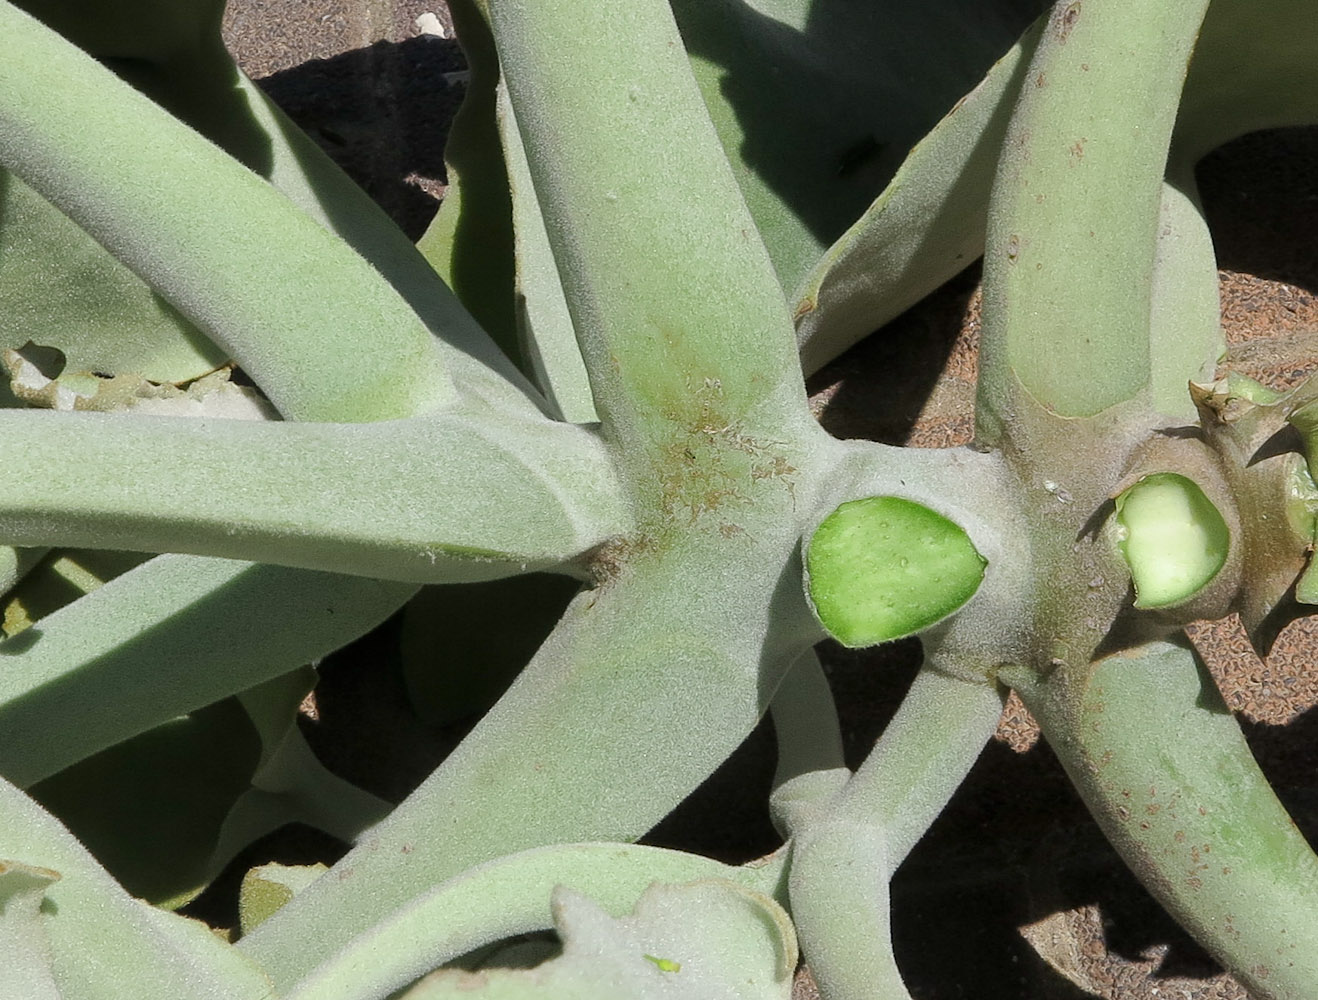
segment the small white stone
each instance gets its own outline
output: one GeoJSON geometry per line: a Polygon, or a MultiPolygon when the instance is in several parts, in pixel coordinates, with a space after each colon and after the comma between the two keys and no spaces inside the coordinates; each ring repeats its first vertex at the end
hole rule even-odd
{"type": "Polygon", "coordinates": [[[434,12],[424,12],[415,19],[415,26],[419,34],[446,39],[452,38],[451,30],[447,28],[434,12]]]}

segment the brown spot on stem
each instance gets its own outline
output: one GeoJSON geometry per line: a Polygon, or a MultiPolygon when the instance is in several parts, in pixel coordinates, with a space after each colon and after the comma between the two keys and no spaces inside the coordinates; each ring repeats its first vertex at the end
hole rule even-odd
{"type": "Polygon", "coordinates": [[[1076,1],[1067,6],[1054,16],[1054,30],[1057,40],[1061,43],[1065,43],[1078,20],[1081,10],[1081,2],[1076,1]]]}

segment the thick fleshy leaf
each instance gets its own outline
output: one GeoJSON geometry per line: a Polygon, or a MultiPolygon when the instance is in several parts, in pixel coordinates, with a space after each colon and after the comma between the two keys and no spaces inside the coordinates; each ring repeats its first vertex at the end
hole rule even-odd
{"type": "Polygon", "coordinates": [[[498,58],[481,0],[454,0],[449,7],[470,73],[462,103],[445,139],[444,156],[448,185],[438,212],[416,247],[510,359],[521,366],[525,363],[518,346],[514,278],[512,204],[494,95],[500,76],[498,58]]]}
{"type": "Polygon", "coordinates": [[[1177,0],[1143,8],[1132,4],[1055,6],[1044,26],[1013,113],[993,189],[984,264],[984,313],[978,386],[977,435],[985,444],[996,445],[1026,396],[1046,411],[1065,417],[1088,417],[1145,393],[1151,377],[1149,345],[1164,173],[1181,89],[1207,0],[1177,0]]]}
{"type": "Polygon", "coordinates": [[[0,170],[0,323],[0,346],[17,349],[32,340],[61,349],[69,372],[135,373],[159,382],[176,382],[198,377],[222,364],[227,356],[165,301],[68,218],[21,181],[0,170]]]}
{"type": "Polygon", "coordinates": [[[471,72],[465,95],[444,146],[449,182],[442,205],[417,246],[519,368],[533,378],[558,416],[576,424],[596,420],[594,405],[521,140],[501,74],[483,0],[460,0],[449,7],[471,72]]]}
{"type": "MultiPolygon", "coordinates": [[[[12,174],[0,169],[0,328],[13,348],[32,338],[63,350],[69,372],[135,373],[155,381],[176,382],[198,377],[226,361],[225,353],[71,220],[12,174]]],[[[230,82],[235,72],[218,39],[223,0],[144,0],[110,7],[98,4],[21,0],[16,4],[94,56],[108,60],[114,68],[154,99],[169,104],[205,103],[213,116],[233,118],[242,103],[230,82]]]]}
{"type": "Polygon", "coordinates": [[[742,463],[763,446],[743,425],[753,410],[759,433],[780,440],[802,436],[809,417],[797,368],[792,329],[772,266],[712,128],[667,4],[660,0],[592,10],[590,32],[581,31],[581,18],[567,6],[496,4],[489,9],[504,72],[549,237],[604,429],[633,481],[648,485],[685,450],[691,455],[691,477],[715,475],[742,463]],[[724,430],[734,430],[743,438],[732,448],[708,448],[724,430]],[[684,196],[674,200],[655,196],[681,176],[684,196]]]}
{"type": "Polygon", "coordinates": [[[21,786],[31,784],[124,739],[313,660],[359,636],[401,606],[414,591],[413,586],[217,559],[161,555],[51,615],[0,646],[0,773],[21,786]]]}
{"type": "Polygon", "coordinates": [[[406,415],[434,405],[452,392],[431,334],[402,297],[368,264],[265,182],[51,31],[7,3],[0,6],[0,161],[107,247],[242,365],[286,416],[333,419],[374,419],[406,415]]]}
{"type": "MultiPolygon", "coordinates": [[[[41,619],[98,588],[106,582],[144,562],[149,557],[139,553],[128,553],[109,550],[56,550],[47,554],[5,595],[3,629],[6,637],[12,637],[41,619]]],[[[21,552],[36,552],[41,550],[25,549],[21,552]]]]}
{"type": "Polygon", "coordinates": [[[578,581],[562,575],[524,574],[488,582],[424,587],[403,612],[398,647],[409,700],[419,717],[432,726],[443,726],[478,717],[487,710],[531,659],[582,586],[578,581]]]}
{"type": "Polygon", "coordinates": [[[190,552],[420,582],[479,580],[570,562],[625,529],[628,518],[606,449],[591,431],[533,415],[528,420],[476,405],[469,411],[442,411],[409,421],[325,424],[0,411],[0,434],[5,435],[12,473],[0,482],[0,538],[13,543],[190,552]]]}
{"type": "Polygon", "coordinates": [[[1310,995],[1317,976],[1318,859],[1262,774],[1236,722],[1207,671],[1183,642],[1151,642],[1098,660],[1080,677],[1065,677],[1071,691],[1063,696],[1050,680],[1011,677],[1080,794],[1117,851],[1150,892],[1253,995],[1300,1000],[1310,995]]]}
{"type": "Polygon", "coordinates": [[[840,236],[881,190],[912,146],[972,87],[1044,6],[1040,0],[961,0],[933,5],[887,2],[823,4],[809,0],[673,0],[674,9],[705,100],[751,212],[771,254],[784,290],[790,294],[826,247],[840,236]]]}
{"type": "Polygon", "coordinates": [[[240,706],[228,698],[106,749],[38,783],[29,790],[34,799],[53,813],[132,895],[173,910],[201,892],[215,872],[207,865],[220,827],[236,799],[248,786],[261,749],[256,733],[240,706]]]}
{"type": "Polygon", "coordinates": [[[111,7],[84,0],[14,0],[16,6],[29,12],[92,54],[117,60],[166,65],[180,59],[196,59],[207,41],[217,35],[226,0],[120,0],[111,7]]]}
{"type": "Polygon", "coordinates": [[[310,752],[296,725],[297,707],[316,679],[314,671],[304,668],[200,709],[109,748],[33,786],[30,794],[57,816],[131,893],[172,910],[198,895],[240,850],[285,824],[300,822],[350,842],[363,830],[384,817],[392,806],[328,772],[310,752]],[[161,844],[174,845],[162,853],[161,844]]]}
{"type": "Polygon", "coordinates": [[[799,574],[796,531],[774,537],[772,497],[744,513],[744,532],[687,538],[682,549],[637,556],[618,568],[618,577],[575,598],[555,631],[508,691],[431,777],[321,880],[301,893],[240,943],[285,989],[416,894],[492,858],[546,843],[634,839],[657,823],[737,746],[758,720],[785,669],[819,637],[799,589],[784,582],[799,574]],[[735,565],[735,572],[708,573],[710,565],[735,565]]]}
{"type": "Polygon", "coordinates": [[[592,422],[598,419],[589,382],[536,192],[515,115],[506,87],[501,83],[497,92],[497,105],[512,197],[518,314],[518,335],[523,357],[564,420],[576,423],[592,422]]]}
{"type": "Polygon", "coordinates": [[[779,889],[783,860],[781,855],[764,863],[736,868],[697,855],[651,847],[596,843],[549,846],[530,850],[482,864],[417,896],[335,953],[288,993],[289,1000],[332,1000],[339,997],[382,997],[413,982],[420,976],[483,945],[551,926],[549,899],[558,886],[587,893],[610,913],[625,913],[649,885],[714,879],[762,900],[779,889]]]}
{"type": "Polygon", "coordinates": [[[203,925],[154,908],[129,896],[58,822],[14,786],[0,778],[0,857],[30,868],[46,869],[59,876],[43,888],[48,905],[41,908],[41,922],[52,959],[50,971],[61,1000],[139,1000],[144,996],[183,1000],[269,1000],[271,983],[257,967],[203,925]]]}
{"type": "Polygon", "coordinates": [[[542,997],[546,1000],[611,1000],[621,994],[643,1000],[785,1000],[790,996],[796,953],[794,934],[786,914],[770,898],[722,880],[675,886],[658,884],[646,890],[630,916],[615,919],[584,895],[564,889],[555,890],[552,904],[556,927],[563,942],[563,955],[531,970],[448,971],[433,974],[404,995],[407,1000],[444,1000],[542,997]]]}
{"type": "MultiPolygon", "coordinates": [[[[824,254],[793,295],[804,367],[811,372],[939,286],[982,253],[988,197],[1010,109],[1018,97],[1041,25],[1027,33],[912,151],[889,184],[860,219],[824,254]]],[[[1186,79],[1169,157],[1168,173],[1184,196],[1193,197],[1187,180],[1197,159],[1218,145],[1252,130],[1318,121],[1318,36],[1293,29],[1311,15],[1308,0],[1216,0],[1207,11],[1186,79]]],[[[1209,297],[1203,266],[1204,241],[1186,214],[1163,218],[1171,227],[1154,276],[1154,307],[1162,312],[1162,330],[1189,329],[1196,335],[1188,342],[1198,350],[1209,297]],[[1168,248],[1176,243],[1185,244],[1177,255],[1168,248]]],[[[1165,413],[1180,413],[1182,397],[1169,395],[1154,383],[1165,413]]],[[[1185,355],[1186,347],[1169,333],[1164,346],[1185,355]]],[[[1204,363],[1196,352],[1180,368],[1187,372],[1204,363]]],[[[1155,365],[1158,379],[1168,370],[1155,365]]]]}
{"type": "Polygon", "coordinates": [[[912,149],[882,193],[817,260],[791,293],[803,368],[811,373],[911,306],[977,259],[983,251],[989,195],[1009,117],[1042,27],[1037,25],[1011,46],[991,68],[912,149]]]}

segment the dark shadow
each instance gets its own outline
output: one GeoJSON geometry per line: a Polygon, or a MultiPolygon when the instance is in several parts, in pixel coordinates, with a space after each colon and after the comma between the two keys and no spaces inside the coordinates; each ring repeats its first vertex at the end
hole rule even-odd
{"type": "Polygon", "coordinates": [[[744,137],[739,153],[751,170],[784,201],[822,243],[831,243],[885,186],[910,149],[976,83],[1046,5],[1034,0],[1008,0],[991,4],[976,0],[934,0],[921,6],[887,0],[859,3],[843,0],[815,0],[800,30],[761,13],[745,0],[675,0],[673,7],[689,51],[721,68],[721,94],[729,102],[744,137]]]}
{"type": "Polygon", "coordinates": [[[435,212],[446,176],[443,153],[448,128],[466,90],[447,75],[466,69],[462,53],[456,41],[423,36],[396,43],[382,41],[326,60],[313,60],[256,81],[258,86],[396,221],[413,241],[420,237],[435,212]]]}
{"type": "Polygon", "coordinates": [[[1250,640],[1259,657],[1266,659],[1283,630],[1290,624],[1298,619],[1310,616],[1314,613],[1314,606],[1299,603],[1295,596],[1298,579],[1288,589],[1258,625],[1250,631],[1250,640]]]}
{"type": "Polygon", "coordinates": [[[894,941],[897,957],[915,996],[933,998],[976,997],[982,1000],[1014,1000],[1033,996],[1049,1000],[1088,1000],[1094,995],[1079,989],[1048,965],[1024,937],[1020,929],[1070,911],[1096,905],[1102,922],[1098,928],[1073,918],[1063,925],[1077,951],[1107,965],[1144,961],[1158,949],[1166,949],[1154,976],[1212,977],[1221,970],[1144,890],[1099,832],[1050,749],[1043,743],[1020,755],[992,741],[957,794],[899,870],[892,885],[894,941]]]}
{"type": "Polygon", "coordinates": [[[1289,453],[1298,453],[1302,454],[1306,451],[1303,437],[1297,428],[1287,423],[1267,439],[1248,460],[1247,467],[1251,467],[1272,458],[1289,453]]]}
{"type": "Polygon", "coordinates": [[[315,690],[317,711],[315,720],[299,715],[300,730],[319,759],[339,776],[386,799],[398,803],[416,788],[456,747],[479,719],[466,717],[442,728],[425,725],[415,711],[408,696],[399,647],[404,611],[400,611],[376,629],[325,658],[319,666],[320,679],[315,690]]]}
{"type": "Polygon", "coordinates": [[[1311,251],[1318,225],[1318,126],[1272,130],[1246,135],[1208,154],[1196,167],[1196,177],[1205,215],[1211,228],[1219,267],[1288,283],[1318,294],[1318,256],[1311,251]]]}
{"type": "Polygon", "coordinates": [[[300,823],[295,823],[279,828],[245,848],[199,896],[177,911],[184,916],[199,920],[215,928],[238,928],[240,888],[243,878],[251,868],[273,862],[285,865],[333,864],[347,852],[348,846],[322,831],[300,823]]]}
{"type": "Polygon", "coordinates": [[[1276,793],[1301,832],[1311,845],[1318,844],[1318,789],[1314,787],[1313,776],[1318,773],[1318,705],[1302,713],[1286,725],[1275,725],[1241,720],[1242,729],[1253,753],[1276,793]]]}
{"type": "MultiPolygon", "coordinates": [[[[947,436],[967,441],[973,432],[973,385],[965,382],[963,406],[948,405],[948,413],[926,414],[926,408],[957,346],[963,321],[979,281],[978,264],[962,272],[929,297],[821,369],[806,382],[810,396],[825,400],[817,415],[822,426],[837,438],[858,438],[896,445],[911,443],[911,436],[922,416],[945,422],[947,436]]],[[[941,443],[961,443],[952,439],[941,443]]]]}
{"type": "MultiPolygon", "coordinates": [[[[970,315],[981,268],[968,258],[946,261],[948,281],[809,380],[812,392],[838,384],[819,419],[838,437],[862,437],[892,444],[909,444],[922,447],[947,447],[969,442],[974,434],[974,383],[978,342],[978,318],[970,315]],[[850,415],[859,412],[882,416],[882,422],[867,429],[850,415]],[[930,398],[940,384],[944,391],[938,401],[930,398]],[[864,368],[865,379],[845,377],[864,368]]],[[[980,136],[966,168],[936,207],[920,238],[934,245],[952,239],[975,241],[962,233],[968,226],[979,226],[981,245],[990,183],[1009,120],[1020,79],[1028,70],[1028,59],[1024,59],[980,136]]],[[[910,260],[924,264],[943,256],[936,250],[932,258],[918,250],[910,260]]],[[[929,275],[917,275],[919,285],[926,288],[929,275]]]]}

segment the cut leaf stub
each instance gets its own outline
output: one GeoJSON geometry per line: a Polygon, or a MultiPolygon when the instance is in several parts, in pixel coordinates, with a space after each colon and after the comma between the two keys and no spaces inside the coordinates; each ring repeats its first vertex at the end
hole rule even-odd
{"type": "Polygon", "coordinates": [[[910,500],[890,496],[866,498],[842,504],[823,521],[810,540],[806,554],[807,592],[816,615],[830,635],[846,646],[858,648],[911,635],[953,613],[975,594],[987,564],[961,527],[936,512],[910,500]]]}
{"type": "Polygon", "coordinates": [[[1165,608],[1188,601],[1212,581],[1227,560],[1231,534],[1220,512],[1193,481],[1173,473],[1157,473],[1141,479],[1115,498],[1116,518],[1122,534],[1118,544],[1131,573],[1136,593],[1135,606],[1141,608],[1165,608]]]}

